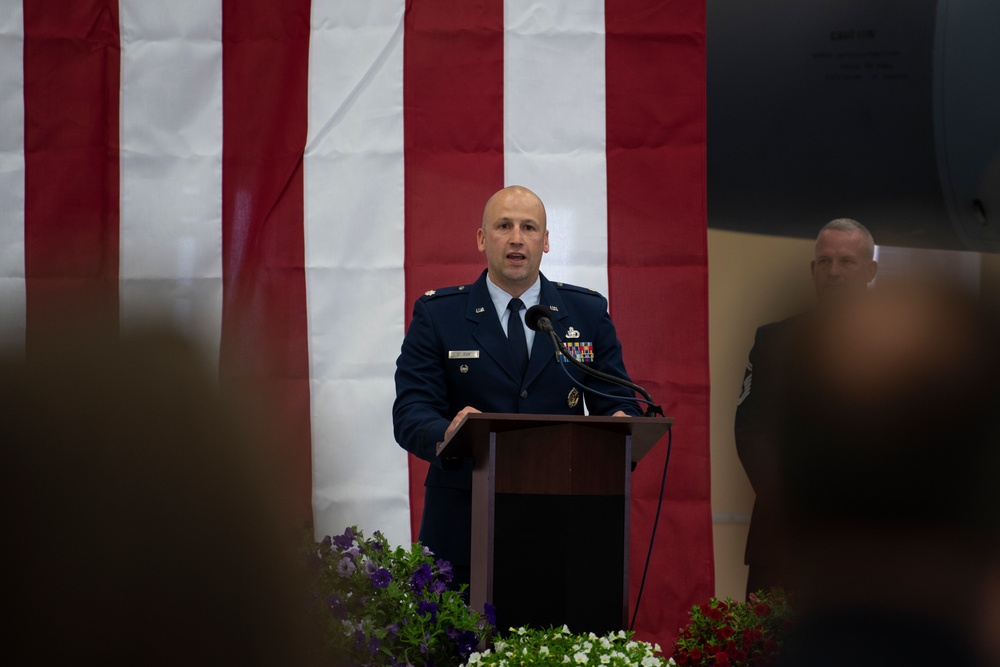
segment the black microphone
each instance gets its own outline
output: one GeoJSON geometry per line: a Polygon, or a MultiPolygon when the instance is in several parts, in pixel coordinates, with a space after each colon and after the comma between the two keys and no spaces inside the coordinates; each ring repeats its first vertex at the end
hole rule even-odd
{"type": "Polygon", "coordinates": [[[553,328],[552,321],[552,312],[548,307],[538,304],[529,308],[525,315],[525,323],[532,331],[548,333],[555,347],[557,354],[561,353],[570,362],[589,375],[636,391],[644,397],[648,407],[645,412],[645,416],[663,415],[662,408],[654,403],[649,393],[641,387],[629,381],[591,368],[569,353],[553,328]]]}
{"type": "Polygon", "coordinates": [[[550,309],[543,305],[539,304],[533,306],[528,309],[525,315],[525,322],[529,329],[534,331],[549,332],[553,331],[552,318],[552,313],[550,309]]]}

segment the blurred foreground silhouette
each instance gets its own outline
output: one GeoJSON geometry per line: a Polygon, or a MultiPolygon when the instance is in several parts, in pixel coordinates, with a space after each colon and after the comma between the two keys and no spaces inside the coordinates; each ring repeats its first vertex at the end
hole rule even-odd
{"type": "Polygon", "coordinates": [[[815,312],[791,335],[777,459],[790,549],[796,609],[803,613],[789,647],[787,665],[997,665],[1000,609],[996,581],[1000,565],[1000,334],[996,311],[983,307],[974,296],[946,286],[896,284],[815,312]]]}
{"type": "Polygon", "coordinates": [[[303,615],[305,595],[295,549],[300,538],[285,507],[287,497],[265,452],[258,423],[220,400],[212,371],[185,340],[161,331],[118,342],[91,340],[33,348],[29,363],[13,354],[0,361],[0,424],[5,525],[4,586],[8,638],[0,653],[16,664],[193,664],[306,665],[313,650],[303,615]]]}

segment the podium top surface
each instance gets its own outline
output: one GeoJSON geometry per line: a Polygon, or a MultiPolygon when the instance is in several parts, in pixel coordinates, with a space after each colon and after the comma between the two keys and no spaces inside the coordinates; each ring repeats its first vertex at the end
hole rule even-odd
{"type": "Polygon", "coordinates": [[[667,432],[674,422],[673,418],[653,417],[629,417],[487,413],[472,413],[465,416],[451,437],[436,446],[438,456],[466,457],[471,455],[472,443],[488,438],[490,433],[511,431],[567,424],[571,424],[632,436],[632,461],[639,461],[667,432]]]}

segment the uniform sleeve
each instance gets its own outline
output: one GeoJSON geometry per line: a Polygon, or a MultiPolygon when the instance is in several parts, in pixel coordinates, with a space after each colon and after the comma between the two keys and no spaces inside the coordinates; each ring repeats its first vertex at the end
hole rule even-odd
{"type": "Polygon", "coordinates": [[[405,449],[420,458],[436,465],[441,465],[436,453],[436,444],[442,441],[452,418],[448,414],[447,385],[439,341],[431,316],[426,305],[421,299],[415,303],[412,319],[402,345],[395,374],[396,397],[392,413],[395,440],[405,449]]]}
{"type": "MultiPolygon", "coordinates": [[[[607,300],[601,296],[601,313],[594,343],[595,349],[593,369],[631,381],[624,364],[622,353],[622,347],[607,308],[607,300]]],[[[628,388],[587,375],[584,381],[587,387],[611,396],[605,397],[589,391],[584,394],[590,415],[611,415],[620,410],[631,416],[640,416],[644,411],[635,399],[635,392],[628,388]]]]}

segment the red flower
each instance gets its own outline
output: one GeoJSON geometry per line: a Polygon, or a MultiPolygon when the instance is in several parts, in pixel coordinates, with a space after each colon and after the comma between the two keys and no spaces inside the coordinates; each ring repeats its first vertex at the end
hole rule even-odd
{"type": "MultiPolygon", "coordinates": [[[[688,652],[683,649],[679,649],[672,657],[676,664],[681,665],[688,665],[689,656],[688,652]]],[[[694,651],[691,652],[693,655],[694,651]]]]}
{"type": "Polygon", "coordinates": [[[712,620],[716,621],[720,620],[725,616],[721,610],[713,608],[710,608],[708,612],[707,611],[707,616],[712,620]]]}
{"type": "Polygon", "coordinates": [[[759,617],[763,617],[768,616],[771,612],[770,607],[765,603],[759,603],[754,606],[754,611],[755,615],[759,617]]]}
{"type": "Polygon", "coordinates": [[[690,651],[690,657],[692,661],[696,662],[700,662],[704,656],[700,649],[695,648],[690,651]]]}
{"type": "Polygon", "coordinates": [[[734,631],[732,627],[728,625],[720,626],[716,631],[716,637],[720,640],[724,641],[730,638],[734,635],[734,631]]]}
{"type": "Polygon", "coordinates": [[[729,656],[726,652],[722,651],[715,654],[715,660],[713,664],[719,667],[729,667],[731,663],[729,656]]]}
{"type": "Polygon", "coordinates": [[[732,659],[734,663],[741,664],[747,662],[747,655],[745,651],[737,649],[732,654],[732,659]]]}
{"type": "Polygon", "coordinates": [[[743,641],[745,645],[751,644],[755,642],[763,641],[764,635],[761,629],[753,628],[744,630],[743,635],[743,641]]]}
{"type": "Polygon", "coordinates": [[[706,603],[707,604],[704,604],[700,605],[700,610],[703,615],[709,615],[711,609],[710,605],[706,603]]]}

